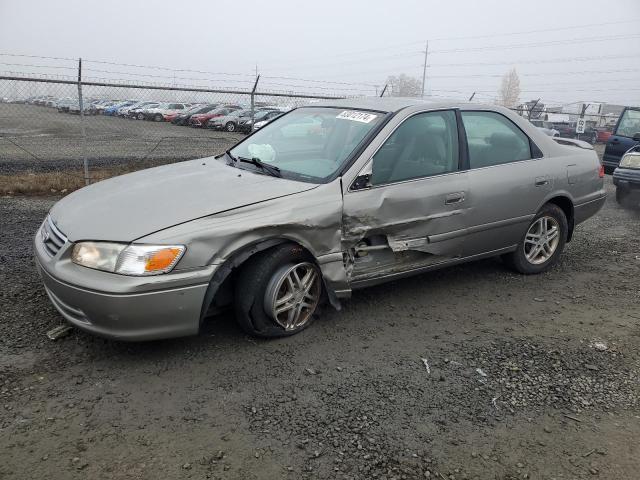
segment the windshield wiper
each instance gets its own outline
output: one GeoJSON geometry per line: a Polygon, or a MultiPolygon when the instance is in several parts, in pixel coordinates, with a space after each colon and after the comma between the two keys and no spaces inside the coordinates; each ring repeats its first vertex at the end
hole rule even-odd
{"type": "Polygon", "coordinates": [[[242,162],[251,164],[260,168],[264,172],[272,176],[277,177],[282,177],[282,175],[279,167],[266,163],[265,163],[256,157],[247,158],[239,156],[235,159],[230,153],[229,155],[232,159],[242,162]]]}

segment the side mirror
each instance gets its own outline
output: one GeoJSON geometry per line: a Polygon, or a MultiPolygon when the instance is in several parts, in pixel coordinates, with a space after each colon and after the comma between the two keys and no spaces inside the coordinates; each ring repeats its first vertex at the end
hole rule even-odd
{"type": "Polygon", "coordinates": [[[636,132],[633,136],[634,137],[632,137],[634,141],[640,141],[640,132],[636,132]]]}
{"type": "Polygon", "coordinates": [[[365,174],[362,174],[358,176],[352,184],[351,189],[356,190],[366,189],[371,187],[371,176],[370,172],[365,174]]]}

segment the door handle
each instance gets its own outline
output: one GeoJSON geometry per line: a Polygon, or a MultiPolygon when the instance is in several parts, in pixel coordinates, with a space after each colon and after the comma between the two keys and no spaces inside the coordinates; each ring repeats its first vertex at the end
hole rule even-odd
{"type": "Polygon", "coordinates": [[[541,186],[548,185],[549,183],[549,179],[546,177],[537,177],[535,180],[535,186],[541,186]]]}
{"type": "Polygon", "coordinates": [[[445,204],[447,205],[459,203],[464,202],[465,198],[464,192],[454,192],[456,193],[451,193],[446,196],[445,200],[445,204]]]}

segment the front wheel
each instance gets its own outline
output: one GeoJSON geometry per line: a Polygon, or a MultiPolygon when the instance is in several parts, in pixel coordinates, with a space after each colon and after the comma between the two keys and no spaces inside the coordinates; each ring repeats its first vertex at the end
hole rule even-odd
{"type": "Polygon", "coordinates": [[[144,114],[142,113],[138,113],[136,118],[139,120],[143,120],[144,118],[144,114]]]}
{"type": "Polygon", "coordinates": [[[226,131],[230,132],[234,132],[236,128],[234,122],[227,122],[226,126],[226,131]]]}
{"type": "Polygon", "coordinates": [[[563,210],[555,204],[547,204],[536,215],[529,226],[523,238],[514,252],[504,255],[503,258],[510,267],[523,274],[535,274],[544,272],[556,264],[565,246],[568,234],[568,222],[563,210]]]}
{"type": "Polygon", "coordinates": [[[163,116],[160,114],[156,114],[154,117],[154,121],[159,122],[163,120],[163,116]]]}
{"type": "Polygon", "coordinates": [[[292,335],[299,332],[311,324],[319,308],[323,293],[323,284],[320,271],[316,264],[302,248],[294,244],[287,244],[272,248],[250,259],[242,268],[235,284],[235,310],[238,323],[249,334],[261,337],[279,337],[292,335]]]}

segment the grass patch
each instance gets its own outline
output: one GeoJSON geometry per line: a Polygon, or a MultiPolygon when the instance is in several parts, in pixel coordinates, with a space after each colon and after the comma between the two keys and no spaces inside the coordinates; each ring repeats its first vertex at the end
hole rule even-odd
{"type": "MultiPolygon", "coordinates": [[[[8,175],[0,175],[0,195],[23,195],[34,196],[56,194],[66,194],[85,186],[85,181],[82,171],[73,171],[61,172],[40,172],[36,173],[30,172],[8,175]]],[[[142,169],[147,168],[152,165],[138,165],[137,168],[131,166],[115,167],[107,169],[90,169],[90,182],[94,183],[109,178],[142,169]]]]}

